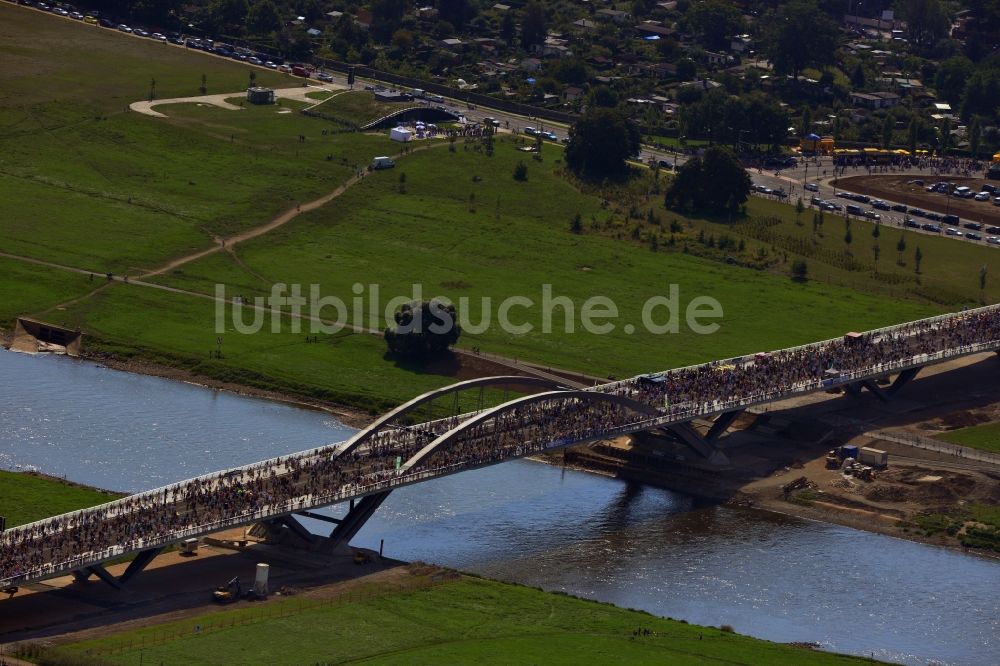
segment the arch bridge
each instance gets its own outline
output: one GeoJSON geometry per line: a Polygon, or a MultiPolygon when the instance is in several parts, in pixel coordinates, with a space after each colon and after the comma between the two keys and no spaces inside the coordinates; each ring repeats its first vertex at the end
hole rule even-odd
{"type": "Polygon", "coordinates": [[[119,588],[139,572],[167,545],[229,528],[261,523],[293,533],[316,548],[332,549],[349,541],[395,488],[560,448],[633,433],[666,431],[712,462],[722,455],[714,443],[744,409],[819,391],[842,388],[848,396],[868,390],[882,400],[890,400],[922,367],[1000,348],[1000,306],[990,306],[780,350],[737,357],[645,375],[578,390],[548,379],[508,376],[469,380],[423,394],[387,413],[347,441],[205,475],[94,507],[19,526],[0,534],[0,586],[6,587],[72,573],[82,580],[94,575],[119,588]],[[295,517],[319,518],[336,524],[327,538],[314,536],[295,517]],[[448,416],[417,421],[421,409],[450,401],[453,405],[448,416]],[[108,573],[103,563],[126,556],[135,556],[128,568],[117,578],[108,573]],[[315,513],[314,509],[347,502],[351,508],[341,520],[315,513]],[[716,419],[704,436],[690,425],[694,419],[716,419]],[[500,394],[499,404],[488,406],[486,397],[500,394]],[[880,387],[880,380],[895,378],[889,389],[880,387]]]}

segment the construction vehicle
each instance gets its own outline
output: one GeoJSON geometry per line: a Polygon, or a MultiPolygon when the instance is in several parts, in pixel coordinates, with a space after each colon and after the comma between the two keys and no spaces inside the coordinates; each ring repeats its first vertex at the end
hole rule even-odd
{"type": "Polygon", "coordinates": [[[233,603],[239,599],[242,595],[242,588],[238,577],[235,577],[225,585],[220,586],[215,589],[213,593],[213,600],[218,603],[223,604],[233,603]]]}
{"type": "Polygon", "coordinates": [[[840,466],[840,460],[835,450],[830,450],[825,459],[825,465],[827,469],[838,469],[840,466]]]}

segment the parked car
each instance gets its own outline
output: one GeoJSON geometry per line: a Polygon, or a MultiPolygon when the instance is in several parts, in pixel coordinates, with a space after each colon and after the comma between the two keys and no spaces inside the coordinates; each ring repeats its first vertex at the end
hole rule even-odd
{"type": "Polygon", "coordinates": [[[892,211],[901,212],[907,212],[907,206],[903,204],[894,204],[890,207],[892,211]]]}
{"type": "Polygon", "coordinates": [[[808,183],[804,185],[804,189],[808,191],[817,192],[819,191],[819,185],[816,183],[808,183]]]}
{"type": "Polygon", "coordinates": [[[921,229],[934,233],[941,233],[941,227],[930,223],[926,223],[921,225],[921,229]]]}
{"type": "Polygon", "coordinates": [[[983,191],[978,193],[974,195],[974,200],[979,201],[990,201],[990,192],[983,191]]]}
{"type": "Polygon", "coordinates": [[[886,202],[879,200],[873,200],[871,203],[872,207],[879,210],[887,211],[891,210],[890,205],[886,202]]]}
{"type": "Polygon", "coordinates": [[[1000,245],[1000,236],[991,236],[987,237],[986,242],[993,245],[1000,245]]]}
{"type": "Polygon", "coordinates": [[[922,227],[919,222],[911,218],[907,217],[903,225],[909,228],[913,228],[918,229],[922,227]]]}
{"type": "Polygon", "coordinates": [[[117,27],[118,30],[122,32],[128,33],[132,33],[132,29],[128,26],[125,24],[119,24],[117,27]]]}
{"type": "Polygon", "coordinates": [[[963,236],[962,232],[957,229],[952,227],[947,227],[944,233],[949,236],[963,236]]]}
{"type": "MultiPolygon", "coordinates": [[[[318,72],[315,77],[320,81],[327,83],[333,82],[333,77],[329,74],[325,72],[318,72]]],[[[256,58],[253,59],[256,60],[256,58]]]]}
{"type": "Polygon", "coordinates": [[[980,241],[982,240],[982,236],[977,233],[969,232],[965,234],[965,237],[969,239],[970,240],[976,241],[980,241]]]}
{"type": "Polygon", "coordinates": [[[968,222],[962,225],[964,228],[969,229],[975,231],[980,231],[983,229],[983,225],[979,223],[973,222],[968,222]]]}

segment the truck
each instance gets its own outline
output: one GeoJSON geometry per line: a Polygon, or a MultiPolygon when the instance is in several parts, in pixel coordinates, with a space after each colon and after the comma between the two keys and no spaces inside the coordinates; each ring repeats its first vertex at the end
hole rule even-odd
{"type": "Polygon", "coordinates": [[[885,468],[888,464],[888,456],[887,452],[881,450],[868,447],[861,447],[858,453],[857,462],[877,468],[885,468]]]}
{"type": "Polygon", "coordinates": [[[370,170],[379,170],[392,168],[396,165],[394,162],[389,156],[376,156],[372,161],[369,167],[370,170]]]}

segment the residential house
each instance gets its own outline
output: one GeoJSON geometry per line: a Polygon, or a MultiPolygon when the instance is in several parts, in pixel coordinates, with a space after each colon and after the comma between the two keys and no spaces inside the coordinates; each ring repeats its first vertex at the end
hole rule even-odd
{"type": "Polygon", "coordinates": [[[609,9],[604,8],[597,11],[595,15],[604,20],[610,20],[620,24],[626,23],[629,19],[631,15],[627,12],[619,10],[609,9]]]}
{"type": "Polygon", "coordinates": [[[542,62],[539,58],[528,57],[530,58],[525,58],[520,61],[519,67],[522,71],[529,72],[536,72],[542,67],[542,62]]]}
{"type": "Polygon", "coordinates": [[[849,99],[854,106],[872,109],[891,108],[897,106],[900,99],[898,94],[885,92],[866,93],[852,92],[849,99]]]}
{"type": "Polygon", "coordinates": [[[638,32],[645,35],[654,35],[663,38],[674,38],[677,34],[677,30],[673,28],[664,26],[661,23],[653,21],[645,21],[634,26],[638,32]]]}

